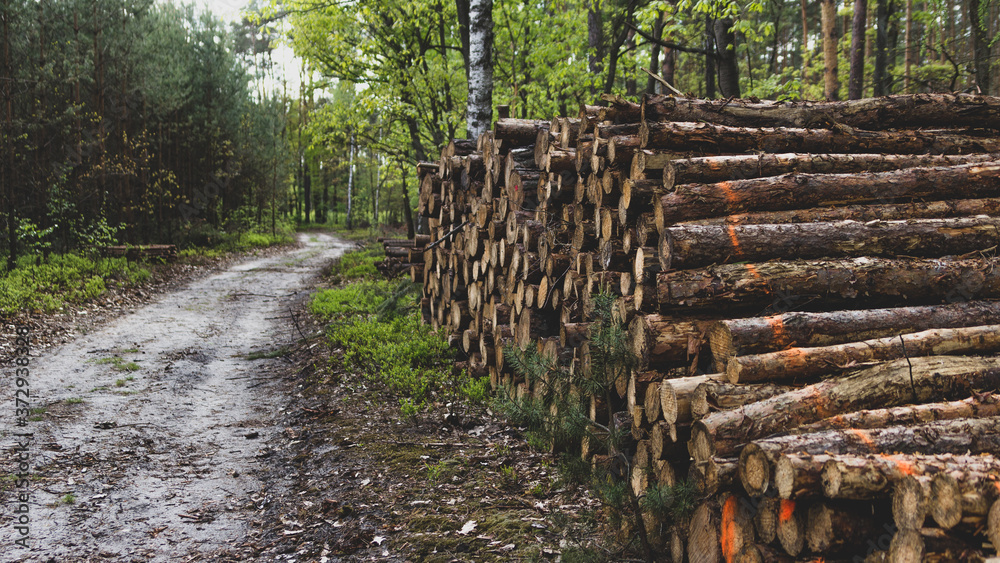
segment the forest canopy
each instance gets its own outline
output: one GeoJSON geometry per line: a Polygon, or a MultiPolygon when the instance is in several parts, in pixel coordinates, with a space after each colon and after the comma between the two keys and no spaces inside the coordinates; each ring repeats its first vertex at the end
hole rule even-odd
{"type": "MultiPolygon", "coordinates": [[[[634,97],[649,92],[713,98],[736,97],[786,100],[855,98],[904,93],[961,91],[1000,94],[1000,2],[993,0],[825,0],[818,2],[761,0],[737,1],[715,0],[545,0],[534,2],[502,0],[356,0],[344,3],[319,0],[275,0],[263,13],[265,18],[283,18],[289,25],[287,39],[314,79],[302,99],[310,111],[303,114],[305,146],[299,150],[304,160],[320,159],[331,169],[344,169],[353,154],[405,162],[424,161],[454,137],[467,137],[467,109],[476,64],[476,13],[488,12],[490,51],[492,118],[503,105],[512,117],[541,119],[576,114],[582,104],[595,104],[601,92],[634,97]]],[[[371,185],[358,193],[371,201],[371,185]]]]}

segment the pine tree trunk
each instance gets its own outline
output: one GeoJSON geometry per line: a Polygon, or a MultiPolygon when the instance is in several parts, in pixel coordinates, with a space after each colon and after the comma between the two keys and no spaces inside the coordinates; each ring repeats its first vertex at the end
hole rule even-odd
{"type": "Polygon", "coordinates": [[[780,381],[805,381],[837,373],[855,366],[904,358],[937,355],[987,355],[1000,352],[1000,325],[985,325],[981,326],[947,329],[933,329],[909,334],[814,348],[793,348],[776,352],[731,358],[727,366],[726,375],[730,383],[754,383],[780,381]]]}
{"type": "MultiPolygon", "coordinates": [[[[714,456],[732,455],[744,444],[834,415],[874,407],[886,407],[968,394],[969,388],[990,389],[1000,382],[1000,359],[937,356],[898,360],[864,370],[852,376],[828,380],[747,405],[740,409],[713,413],[692,425],[692,438],[688,446],[695,461],[704,461],[714,456]]],[[[820,450],[806,453],[824,453],[820,450]]]]}
{"type": "Polygon", "coordinates": [[[867,20],[867,0],[855,0],[854,5],[850,58],[850,71],[848,99],[853,100],[861,99],[863,95],[863,90],[865,66],[865,35],[867,20]]]}
{"type": "Polygon", "coordinates": [[[656,226],[660,232],[673,223],[762,210],[787,210],[853,203],[885,203],[899,200],[908,201],[914,199],[954,199],[992,197],[1000,193],[1000,162],[969,164],[948,167],[931,167],[911,168],[888,172],[849,174],[804,174],[792,173],[779,176],[705,184],[683,184],[673,187],[672,191],[659,198],[659,205],[654,204],[656,226]]]}
{"type": "Polygon", "coordinates": [[[836,28],[836,5],[834,0],[821,0],[822,39],[824,56],[824,95],[827,100],[837,100],[839,96],[839,83],[837,75],[838,59],[838,51],[837,46],[838,38],[836,28]]]}
{"type": "Polygon", "coordinates": [[[962,418],[979,418],[1000,416],[1000,395],[985,394],[973,396],[962,400],[911,405],[860,411],[829,417],[816,422],[799,426],[797,432],[816,432],[824,430],[853,428],[860,429],[882,428],[895,425],[904,425],[941,420],[950,420],[962,418]]]}
{"type": "Polygon", "coordinates": [[[765,353],[792,347],[815,347],[867,340],[935,328],[951,328],[984,325],[1000,317],[1000,303],[984,301],[973,301],[941,305],[837,311],[819,313],[793,312],[766,317],[756,317],[720,321],[712,325],[708,332],[710,346],[717,365],[731,357],[765,353]]]}
{"type": "Polygon", "coordinates": [[[678,225],[772,224],[804,223],[849,220],[865,222],[909,219],[963,217],[982,215],[995,216],[1000,215],[1000,198],[986,198],[961,200],[874,204],[865,204],[778,211],[757,211],[690,221],[679,222],[678,225]]]}
{"type": "Polygon", "coordinates": [[[942,154],[1000,153],[1000,141],[993,138],[917,130],[897,131],[870,131],[840,128],[827,129],[783,128],[750,128],[688,122],[643,122],[638,130],[640,148],[714,154],[738,154],[752,151],[770,153],[795,152],[828,153],[942,154]]]}
{"type": "Polygon", "coordinates": [[[661,273],[657,275],[657,298],[662,311],[682,307],[707,307],[772,306],[788,309],[808,299],[824,298],[824,307],[831,308],[848,303],[858,305],[885,306],[906,301],[917,303],[935,303],[1000,297],[1000,270],[993,269],[991,260],[957,259],[944,263],[937,260],[857,258],[828,261],[770,262],[715,266],[704,269],[661,273]]]}
{"type": "Polygon", "coordinates": [[[664,231],[665,243],[660,246],[660,263],[663,269],[687,269],[739,261],[760,261],[791,256],[801,259],[809,259],[866,256],[894,257],[900,255],[920,257],[935,257],[964,254],[997,246],[1000,241],[1000,219],[977,218],[927,219],[863,223],[853,221],[776,225],[682,226],[669,227],[664,231]]]}
{"type": "Polygon", "coordinates": [[[1000,154],[939,155],[933,154],[900,155],[894,154],[827,154],[793,153],[712,156],[689,158],[677,158],[673,153],[655,153],[651,151],[641,151],[634,154],[630,174],[632,180],[643,180],[648,175],[655,178],[661,176],[663,189],[668,189],[678,184],[699,183],[710,183],[775,176],[789,173],[846,174],[889,172],[905,168],[951,166],[964,164],[1000,161],[1000,154]]]}

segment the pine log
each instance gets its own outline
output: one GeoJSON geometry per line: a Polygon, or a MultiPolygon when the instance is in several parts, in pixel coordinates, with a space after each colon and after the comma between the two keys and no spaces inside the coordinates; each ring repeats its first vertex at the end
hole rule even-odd
{"type": "Polygon", "coordinates": [[[696,561],[700,563],[716,563],[720,561],[719,515],[720,509],[714,501],[706,501],[698,505],[691,517],[688,529],[687,540],[687,556],[689,561],[696,561]]]}
{"type": "Polygon", "coordinates": [[[738,460],[730,458],[709,458],[700,462],[693,462],[689,465],[688,478],[689,482],[693,484],[696,490],[703,495],[708,496],[714,495],[717,491],[731,486],[738,482],[738,460]]]}
{"type": "Polygon", "coordinates": [[[922,473],[933,473],[941,468],[940,464],[922,463],[916,458],[895,458],[884,454],[899,452],[904,454],[977,453],[997,451],[1000,439],[989,434],[1000,427],[1000,418],[988,418],[938,422],[908,427],[891,427],[887,429],[827,431],[810,434],[778,436],[751,442],[742,449],[739,460],[741,478],[757,490],[766,490],[767,477],[774,466],[774,483],[782,497],[815,496],[822,492],[831,498],[870,498],[887,494],[888,490],[904,478],[917,475],[929,486],[930,476],[922,473]],[[880,454],[876,457],[825,459],[818,456],[880,454]],[[782,463],[782,473],[779,480],[776,464],[782,463]],[[782,455],[800,454],[782,462],[782,455]],[[913,460],[917,465],[908,465],[913,460]]]}
{"type": "Polygon", "coordinates": [[[926,519],[928,511],[928,499],[930,488],[930,477],[925,476],[905,475],[894,483],[892,494],[892,508],[893,520],[896,526],[901,529],[919,529],[926,519]]]}
{"type": "Polygon", "coordinates": [[[909,333],[932,328],[953,328],[989,324],[1000,317],[1000,302],[971,301],[942,305],[852,310],[816,313],[794,312],[765,317],[757,317],[719,321],[710,327],[708,336],[714,360],[725,362],[731,357],[758,354],[793,347],[818,347],[909,333]]]}
{"type": "Polygon", "coordinates": [[[664,230],[665,244],[661,245],[660,263],[667,269],[687,269],[738,261],[761,261],[785,257],[808,259],[862,256],[894,257],[900,255],[920,257],[935,257],[964,254],[997,246],[1000,241],[1000,220],[988,217],[921,219],[861,223],[853,221],[766,225],[675,226],[664,230]]]}
{"type": "Polygon", "coordinates": [[[752,545],[755,540],[755,532],[753,522],[752,506],[748,500],[731,493],[723,493],[720,497],[721,512],[720,517],[720,535],[721,553],[724,561],[733,561],[746,545],[752,545]]]}
{"type": "Polygon", "coordinates": [[[974,521],[979,524],[986,520],[991,506],[1000,493],[1000,461],[994,455],[985,456],[957,456],[947,461],[934,476],[930,483],[929,512],[939,527],[949,530],[964,521],[974,521]]]}
{"type": "Polygon", "coordinates": [[[677,225],[773,224],[823,222],[849,220],[864,222],[877,220],[882,221],[925,218],[927,219],[984,215],[995,216],[1000,214],[1000,198],[972,199],[899,203],[862,204],[776,211],[759,211],[688,221],[678,222],[677,225]]]}
{"type": "Polygon", "coordinates": [[[1000,99],[976,94],[914,94],[887,96],[845,101],[823,101],[780,102],[748,100],[680,98],[665,95],[646,97],[641,105],[642,120],[655,121],[702,121],[737,126],[771,126],[826,127],[841,125],[871,129],[915,127],[985,127],[1000,128],[1000,99]]]}
{"type": "Polygon", "coordinates": [[[773,496],[764,496],[755,499],[757,503],[757,512],[754,518],[754,522],[758,538],[762,543],[769,544],[773,543],[777,537],[777,526],[781,500],[773,496]]]}
{"type": "Polygon", "coordinates": [[[789,555],[796,556],[800,554],[805,546],[807,509],[804,505],[792,500],[782,499],[779,508],[777,535],[781,546],[789,555]]]}
{"type": "Polygon", "coordinates": [[[907,201],[917,199],[955,199],[993,197],[1000,194],[1000,163],[996,161],[946,167],[922,167],[875,173],[843,174],[809,174],[791,173],[778,176],[704,184],[683,184],[675,186],[670,193],[662,196],[658,205],[654,205],[657,229],[662,232],[664,228],[675,223],[752,211],[802,209],[832,205],[868,203],[888,203],[898,200],[907,201]]]}
{"type": "Polygon", "coordinates": [[[856,499],[869,499],[887,495],[895,484],[908,476],[924,476],[930,479],[935,475],[968,463],[977,464],[982,458],[995,459],[990,456],[982,456],[914,453],[908,454],[875,455],[843,454],[830,455],[822,468],[822,493],[829,498],[856,499]]]}
{"type": "Polygon", "coordinates": [[[806,544],[812,553],[842,553],[865,545],[868,538],[877,531],[876,523],[870,514],[856,506],[826,502],[817,502],[810,506],[807,513],[806,534],[806,544]]]}
{"type": "Polygon", "coordinates": [[[726,377],[730,383],[762,382],[767,381],[797,380],[801,381],[827,375],[868,363],[936,355],[990,354],[1000,352],[1000,325],[987,325],[982,326],[947,329],[932,329],[909,334],[829,346],[809,348],[794,348],[771,353],[731,358],[727,366],[726,377]]]}
{"type": "Polygon", "coordinates": [[[663,273],[657,274],[657,298],[662,309],[681,306],[694,307],[726,307],[773,304],[780,307],[794,305],[805,299],[821,297],[831,304],[862,298],[868,301],[916,301],[951,302],[994,297],[1000,297],[1000,271],[991,259],[960,259],[950,260],[865,258],[819,261],[772,262],[713,266],[706,269],[663,273]]]}
{"type": "Polygon", "coordinates": [[[508,141],[513,145],[518,146],[533,145],[540,130],[549,128],[552,121],[538,120],[531,120],[511,118],[499,118],[495,124],[493,130],[494,139],[508,141]]]}
{"type": "Polygon", "coordinates": [[[661,409],[664,420],[670,423],[689,422],[693,421],[692,412],[692,398],[698,387],[704,384],[718,381],[720,374],[694,376],[665,379],[661,381],[659,389],[661,409]]]}
{"type": "Polygon", "coordinates": [[[683,318],[657,315],[638,315],[629,323],[627,348],[641,369],[672,367],[679,364],[687,364],[707,343],[704,334],[715,321],[688,317],[683,318]]]}
{"type": "Polygon", "coordinates": [[[861,371],[850,376],[824,381],[757,402],[736,410],[713,413],[693,424],[689,447],[694,461],[704,461],[713,456],[731,455],[747,442],[838,414],[876,406],[889,407],[907,403],[949,398],[958,394],[967,395],[971,388],[995,388],[1000,382],[1000,359],[935,356],[898,360],[861,371]]]}
{"type": "Polygon", "coordinates": [[[764,153],[752,155],[731,155],[684,158],[648,157],[645,150],[633,157],[632,178],[639,179],[637,174],[640,170],[646,174],[660,169],[664,187],[668,189],[675,184],[723,182],[733,180],[777,176],[789,173],[832,174],[854,174],[866,172],[885,172],[907,168],[922,167],[954,166],[961,164],[980,163],[1000,160],[1000,154],[943,155],[939,154],[854,154],[764,153]]]}
{"type": "Polygon", "coordinates": [[[689,122],[644,122],[638,133],[640,147],[717,154],[737,154],[749,152],[778,153],[787,152],[840,153],[930,154],[1000,153],[1000,139],[929,130],[877,131],[854,130],[846,128],[818,129],[760,127],[756,128],[738,127],[689,122]]]}
{"type": "MultiPolygon", "coordinates": [[[[827,455],[795,454],[779,454],[773,464],[773,483],[779,497],[786,499],[819,496],[823,494],[822,477],[824,465],[831,457],[827,455]]],[[[759,465],[762,457],[748,454],[754,450],[749,443],[741,452],[740,467],[741,478],[746,472],[750,484],[758,488],[766,483],[762,479],[753,477],[766,474],[771,468],[759,465]]]]}
{"type": "Polygon", "coordinates": [[[815,432],[824,430],[853,428],[862,429],[880,428],[896,425],[905,425],[942,420],[949,420],[961,418],[980,418],[1000,415],[1000,395],[983,394],[972,396],[962,400],[910,405],[879,409],[858,411],[834,416],[809,424],[801,425],[794,431],[800,433],[815,432]]]}
{"type": "Polygon", "coordinates": [[[692,420],[699,420],[714,411],[733,409],[787,392],[795,388],[793,387],[768,383],[756,385],[748,384],[735,385],[714,379],[699,384],[694,390],[690,398],[692,420]]]}

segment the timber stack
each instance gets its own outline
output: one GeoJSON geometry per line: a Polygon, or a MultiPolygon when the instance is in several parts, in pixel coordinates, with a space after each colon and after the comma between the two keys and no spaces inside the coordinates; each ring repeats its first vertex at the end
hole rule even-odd
{"type": "Polygon", "coordinates": [[[385,256],[384,260],[376,265],[383,274],[391,278],[401,274],[407,274],[414,280],[422,278],[423,258],[423,249],[430,241],[430,235],[417,235],[412,239],[397,239],[381,238],[376,241],[383,245],[385,256]]]}
{"type": "MultiPolygon", "coordinates": [[[[504,346],[533,347],[578,371],[589,366],[588,330],[596,292],[615,293],[635,366],[618,380],[611,406],[602,397],[582,397],[596,422],[608,426],[623,417],[635,439],[626,473],[635,492],[689,478],[702,493],[700,504],[683,523],[647,518],[648,537],[675,561],[889,560],[962,559],[994,554],[1000,543],[1000,329],[1000,267],[1000,98],[927,94],[840,102],[787,103],[646,96],[640,103],[605,96],[603,106],[584,106],[577,117],[546,120],[501,119],[476,141],[456,140],[445,147],[438,162],[420,164],[419,212],[430,219],[430,239],[407,253],[413,279],[423,284],[424,321],[447,333],[465,357],[461,366],[523,396],[546,392],[546,383],[527,384],[505,364],[504,346]]],[[[602,458],[585,442],[582,455],[602,458]]]]}

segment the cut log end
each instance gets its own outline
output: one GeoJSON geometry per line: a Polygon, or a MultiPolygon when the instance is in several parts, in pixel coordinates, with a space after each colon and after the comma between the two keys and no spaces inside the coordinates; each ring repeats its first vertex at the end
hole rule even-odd
{"type": "Polygon", "coordinates": [[[804,548],[805,544],[805,522],[800,510],[797,510],[795,501],[789,500],[781,500],[778,517],[777,536],[782,547],[789,555],[796,556],[800,554],[804,548]]]}
{"type": "Polygon", "coordinates": [[[930,485],[929,513],[934,520],[942,529],[949,529],[960,523],[962,516],[962,492],[956,479],[946,474],[942,473],[934,476],[930,485]]]}
{"type": "Polygon", "coordinates": [[[720,544],[718,532],[718,521],[712,506],[706,502],[698,506],[693,513],[689,526],[687,553],[689,561],[695,561],[709,563],[720,561],[720,544]]]}
{"type": "MultiPolygon", "coordinates": [[[[752,496],[762,495],[768,490],[771,468],[766,456],[760,448],[752,442],[742,449],[739,460],[739,475],[745,491],[752,496]]],[[[784,498],[789,498],[790,495],[781,494],[779,486],[779,494],[784,498]]],[[[778,475],[776,471],[775,476],[775,484],[778,485],[778,475]]],[[[790,482],[787,489],[791,489],[790,482]]]]}
{"type": "Polygon", "coordinates": [[[890,544],[888,561],[892,563],[908,563],[923,560],[924,548],[924,542],[919,530],[909,530],[901,529],[894,536],[890,544]]]}
{"type": "Polygon", "coordinates": [[[894,521],[897,527],[903,530],[918,530],[922,525],[925,519],[927,506],[926,495],[923,484],[915,477],[907,476],[894,485],[892,500],[892,509],[894,521]]]}
{"type": "Polygon", "coordinates": [[[987,522],[987,534],[990,541],[995,547],[1000,545],[1000,500],[994,501],[988,513],[987,522]]]}

